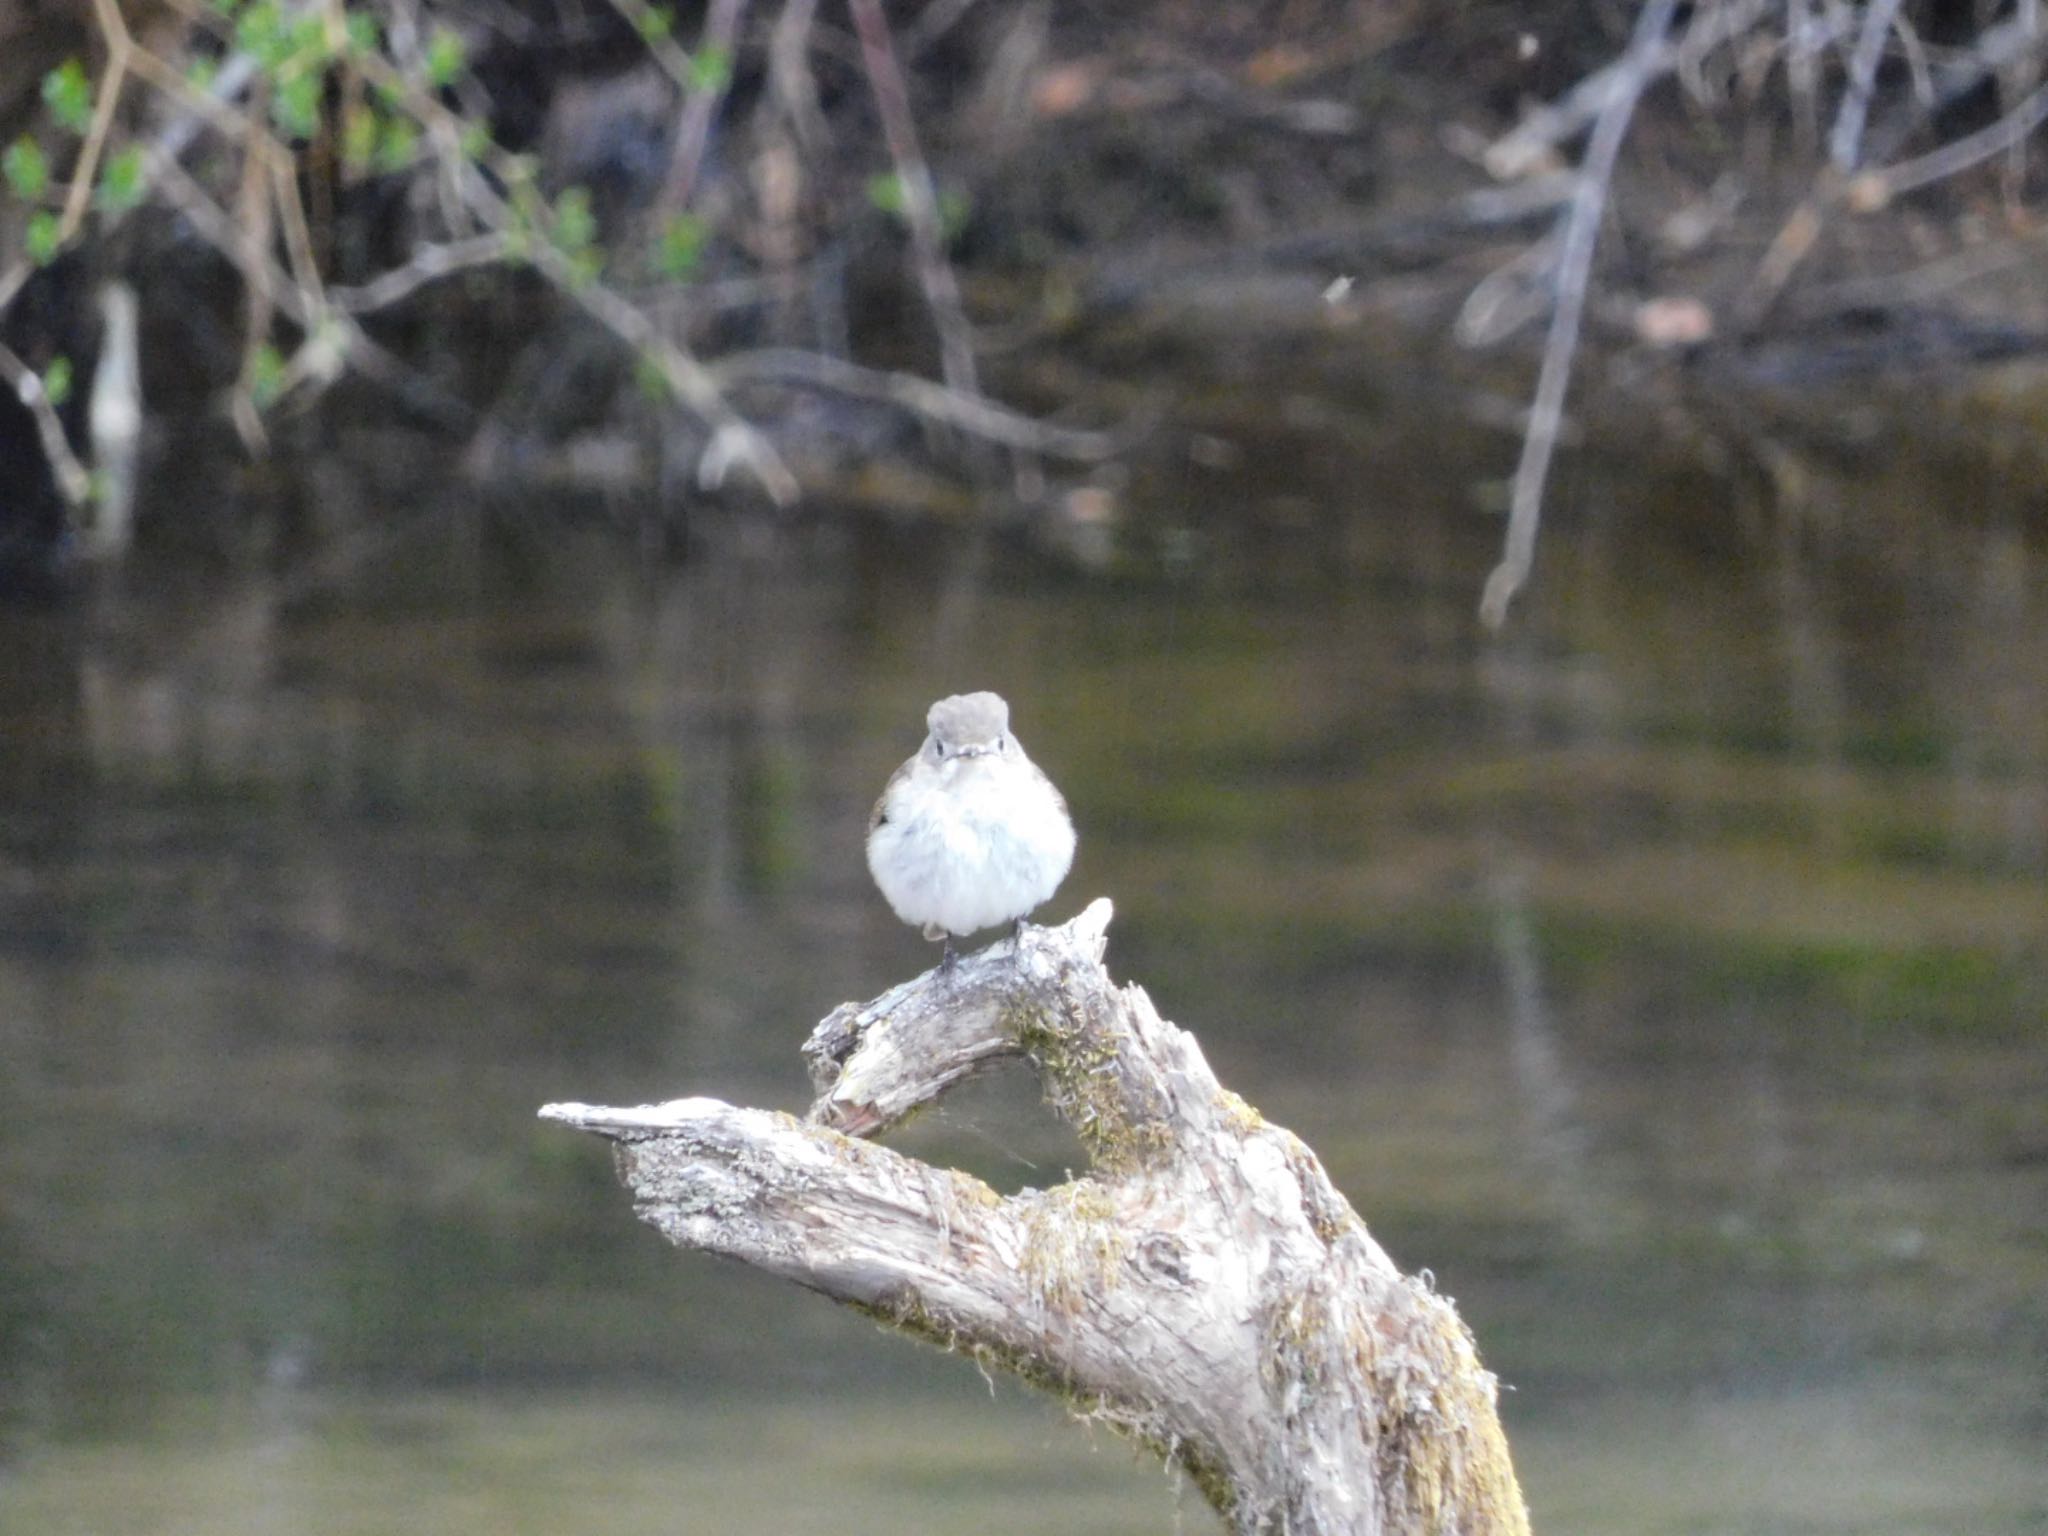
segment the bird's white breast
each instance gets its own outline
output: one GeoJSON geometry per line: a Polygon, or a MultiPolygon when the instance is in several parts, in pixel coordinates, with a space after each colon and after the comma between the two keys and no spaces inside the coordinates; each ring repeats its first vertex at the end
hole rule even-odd
{"type": "Polygon", "coordinates": [[[1049,898],[1070,868],[1075,846],[1074,832],[1055,790],[1019,753],[1018,759],[966,759],[924,775],[907,775],[888,793],[883,820],[868,840],[868,863],[877,884],[898,916],[911,924],[934,925],[960,936],[1022,917],[1049,898]]]}

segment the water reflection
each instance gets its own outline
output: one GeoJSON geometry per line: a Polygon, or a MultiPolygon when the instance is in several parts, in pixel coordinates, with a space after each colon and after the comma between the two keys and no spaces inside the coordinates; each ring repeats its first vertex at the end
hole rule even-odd
{"type": "MultiPolygon", "coordinates": [[[[1285,443],[1248,443],[1235,479],[1155,488],[1124,541],[1174,556],[1079,579],[1017,539],[875,525],[700,523],[691,561],[651,577],[606,533],[452,501],[307,578],[174,568],[72,610],[0,614],[0,1322],[0,1525],[51,1532],[685,1529],[1154,1530],[1209,1522],[1154,1466],[820,1303],[664,1247],[634,1225],[600,1151],[532,1120],[550,1097],[637,1102],[688,1091],[796,1108],[807,1096],[795,1049],[813,1019],[931,959],[870,891],[858,851],[867,806],[938,691],[1000,688],[1076,807],[1084,842],[1058,911],[1113,894],[1112,962],[1200,1035],[1224,1079],[1312,1142],[1395,1255],[1457,1295],[1497,1371],[1540,1529],[2039,1528],[2048,1510],[2048,1245],[2048,612],[2039,539],[1995,506],[1970,520],[1926,518],[1926,483],[1811,481],[1799,501],[1725,518],[1654,474],[1582,471],[1522,628],[1488,649],[1469,618],[1496,532],[1433,462],[1358,467],[1285,443]]],[[[1078,1156],[1014,1079],[911,1129],[902,1144],[1014,1186],[1055,1180],[1078,1156]]]]}

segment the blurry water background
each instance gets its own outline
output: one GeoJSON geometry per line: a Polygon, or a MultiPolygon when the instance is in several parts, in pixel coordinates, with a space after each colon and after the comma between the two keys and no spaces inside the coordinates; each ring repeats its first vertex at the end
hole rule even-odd
{"type": "MultiPolygon", "coordinates": [[[[1111,965],[1197,1034],[1225,1081],[1310,1142],[1397,1260],[1457,1298],[1493,1370],[1539,1531],[1596,1533],[2048,1530],[2048,576],[2040,486],[1965,475],[1934,450],[1885,442],[1766,499],[1676,466],[1581,455],[1557,482],[1535,585],[1504,639],[1484,641],[1473,608],[1500,534],[1479,482],[1511,462],[1511,439],[1451,431],[1431,409],[1291,399],[1265,385],[1233,450],[1143,477],[1060,540],[875,517],[700,515],[685,560],[657,569],[602,518],[473,497],[421,460],[358,449],[273,473],[303,525],[382,529],[199,559],[160,546],[67,606],[0,611],[0,1530],[31,1536],[756,1532],[1196,1532],[1215,1519],[1151,1459],[1028,1393],[755,1274],[670,1250],[634,1220],[602,1146],[534,1119],[546,1099],[636,1103],[695,1093],[800,1110],[809,1096],[796,1049],[815,1019],[932,961],[869,886],[860,851],[867,807],[941,692],[993,686],[1077,812],[1081,857],[1046,918],[1112,896],[1111,965]]],[[[967,1091],[893,1142],[1014,1187],[1054,1183],[1080,1160],[1021,1070],[967,1091]]],[[[163,528],[226,518],[199,471],[143,509],[163,528]]]]}

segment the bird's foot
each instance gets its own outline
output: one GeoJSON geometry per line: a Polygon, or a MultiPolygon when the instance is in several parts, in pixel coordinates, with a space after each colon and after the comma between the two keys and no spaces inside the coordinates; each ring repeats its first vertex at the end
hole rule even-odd
{"type": "Polygon", "coordinates": [[[941,975],[950,976],[957,966],[958,954],[954,946],[952,935],[948,933],[943,936],[942,956],[938,969],[941,975]]]}

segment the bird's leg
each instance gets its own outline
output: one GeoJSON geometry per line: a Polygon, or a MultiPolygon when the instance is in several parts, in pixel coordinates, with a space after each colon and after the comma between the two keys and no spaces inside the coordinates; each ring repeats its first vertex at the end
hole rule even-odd
{"type": "Polygon", "coordinates": [[[953,942],[953,937],[949,932],[943,935],[942,958],[938,969],[942,975],[950,974],[956,966],[958,958],[953,942]]]}

